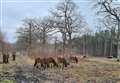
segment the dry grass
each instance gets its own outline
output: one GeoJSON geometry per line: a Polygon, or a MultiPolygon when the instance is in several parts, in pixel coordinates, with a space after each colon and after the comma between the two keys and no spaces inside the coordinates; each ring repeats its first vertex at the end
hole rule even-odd
{"type": "MultiPolygon", "coordinates": [[[[108,60],[110,59],[100,58],[87,58],[89,59],[80,60],[78,64],[76,65],[73,66],[75,67],[72,67],[65,71],[65,75],[69,74],[68,75],[82,81],[90,80],[91,79],[96,80],[100,80],[111,79],[111,80],[113,79],[120,78],[120,63],[116,62],[116,60],[114,59],[108,60]]],[[[98,83],[100,82],[96,82],[94,83],[98,83]]]]}
{"type": "MultiPolygon", "coordinates": [[[[103,80],[114,79],[120,79],[120,64],[119,62],[116,62],[116,59],[99,58],[94,57],[90,57],[89,59],[89,57],[85,59],[80,59],[78,64],[72,64],[67,68],[63,71],[64,75],[66,79],[76,79],[76,80],[81,82],[79,83],[88,83],[85,81],[91,80],[96,82],[89,82],[92,83],[104,83],[104,82],[102,82],[103,80]],[[101,81],[101,82],[97,82],[100,81],[101,81]]],[[[8,64],[0,64],[0,71],[5,71],[14,72],[15,68],[15,66],[20,66],[29,65],[33,66],[34,60],[28,57],[18,57],[16,61],[15,62],[11,60],[10,59],[10,63],[8,64]]],[[[105,82],[105,83],[108,83],[109,83],[109,82],[105,82]]],[[[120,80],[117,82],[119,83],[120,80]]],[[[111,82],[111,83],[115,83],[113,82],[111,82]]]]}

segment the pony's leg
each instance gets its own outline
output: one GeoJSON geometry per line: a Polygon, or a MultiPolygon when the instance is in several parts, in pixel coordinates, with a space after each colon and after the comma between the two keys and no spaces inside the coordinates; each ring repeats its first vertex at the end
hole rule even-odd
{"type": "Polygon", "coordinates": [[[63,70],[64,66],[64,64],[62,62],[60,65],[60,70],[63,70]]]}
{"type": "Polygon", "coordinates": [[[40,71],[42,71],[42,64],[40,64],[40,71]]]}
{"type": "Polygon", "coordinates": [[[47,64],[44,64],[44,70],[47,69],[47,64]]]}
{"type": "Polygon", "coordinates": [[[35,66],[38,70],[39,67],[37,63],[35,66]]]}
{"type": "Polygon", "coordinates": [[[50,65],[49,63],[49,67],[51,70],[53,66],[52,62],[50,65]]]}
{"type": "Polygon", "coordinates": [[[51,69],[52,68],[52,64],[50,62],[48,68],[51,69]]]}
{"type": "Polygon", "coordinates": [[[44,68],[44,64],[41,64],[41,69],[43,72],[44,68]]]}
{"type": "Polygon", "coordinates": [[[62,72],[65,66],[65,64],[63,64],[62,67],[62,72]]]}
{"type": "Polygon", "coordinates": [[[61,67],[60,63],[59,65],[58,63],[58,71],[60,71],[61,67]]]}
{"type": "Polygon", "coordinates": [[[46,67],[47,69],[50,68],[50,63],[46,64],[46,67]]]}
{"type": "Polygon", "coordinates": [[[57,68],[58,66],[55,62],[53,65],[54,68],[57,68]]]}

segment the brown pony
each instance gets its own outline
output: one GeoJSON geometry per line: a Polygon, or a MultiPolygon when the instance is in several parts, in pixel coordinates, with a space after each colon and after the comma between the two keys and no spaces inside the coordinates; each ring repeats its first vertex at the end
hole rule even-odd
{"type": "Polygon", "coordinates": [[[41,58],[35,58],[34,68],[35,67],[39,68],[38,67],[38,63],[42,64],[42,62],[41,58]]]}
{"type": "Polygon", "coordinates": [[[51,57],[48,57],[47,59],[46,57],[46,61],[48,64],[50,68],[50,64],[53,64],[54,67],[58,67],[58,65],[55,60],[55,59],[51,57]]]}
{"type": "Polygon", "coordinates": [[[65,66],[66,68],[69,64],[65,58],[63,57],[57,57],[57,62],[58,64],[62,64],[62,70],[65,66]]]}
{"type": "Polygon", "coordinates": [[[5,64],[9,63],[9,54],[7,53],[6,55],[4,52],[3,57],[3,63],[5,63],[5,64]]]}
{"type": "Polygon", "coordinates": [[[78,58],[75,56],[70,56],[70,61],[74,61],[74,62],[78,63],[78,58]]]}
{"type": "Polygon", "coordinates": [[[53,64],[54,68],[56,66],[57,67],[58,66],[56,62],[52,57],[47,57],[49,58],[36,58],[35,60],[34,67],[37,67],[38,69],[38,64],[40,64],[40,67],[45,69],[46,68],[50,67],[50,64],[53,64]]]}

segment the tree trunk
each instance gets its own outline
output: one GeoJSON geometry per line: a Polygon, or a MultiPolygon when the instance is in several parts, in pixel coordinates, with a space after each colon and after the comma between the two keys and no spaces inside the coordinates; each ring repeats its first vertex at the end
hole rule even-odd
{"type": "Polygon", "coordinates": [[[64,17],[65,19],[64,18],[65,24],[64,28],[63,31],[64,29],[63,36],[63,56],[67,55],[66,54],[66,45],[67,39],[66,35],[67,23],[67,7],[65,7],[64,17]]]}
{"type": "Polygon", "coordinates": [[[112,56],[112,40],[111,38],[110,45],[110,56],[112,56]]]}
{"type": "Polygon", "coordinates": [[[83,39],[83,55],[87,56],[86,55],[86,34],[83,39]]]}
{"type": "Polygon", "coordinates": [[[28,56],[31,56],[31,50],[32,38],[32,26],[33,25],[29,24],[29,32],[28,45],[28,56]]]}
{"type": "Polygon", "coordinates": [[[114,56],[111,54],[113,54],[112,49],[113,51],[113,40],[115,33],[114,35],[115,31],[114,27],[113,26],[111,30],[111,34],[110,45],[110,56],[114,56]]]}
{"type": "Polygon", "coordinates": [[[118,42],[117,53],[117,57],[120,62],[120,21],[118,21],[118,36],[117,40],[118,38],[118,42]]]}
{"type": "Polygon", "coordinates": [[[65,56],[66,50],[66,33],[63,33],[63,56],[65,56]]]}
{"type": "Polygon", "coordinates": [[[69,46],[70,57],[72,54],[72,40],[71,33],[69,33],[69,43],[68,46],[69,44],[68,48],[69,46]]]}
{"type": "Polygon", "coordinates": [[[45,49],[46,51],[46,32],[45,27],[43,31],[43,36],[42,47],[42,51],[43,55],[47,55],[44,53],[46,53],[45,49]]]}
{"type": "Polygon", "coordinates": [[[54,44],[55,48],[54,46],[55,53],[55,56],[57,56],[57,38],[55,38],[55,42],[54,44]]]}
{"type": "Polygon", "coordinates": [[[107,42],[105,38],[104,47],[104,56],[105,58],[106,54],[107,42]]]}

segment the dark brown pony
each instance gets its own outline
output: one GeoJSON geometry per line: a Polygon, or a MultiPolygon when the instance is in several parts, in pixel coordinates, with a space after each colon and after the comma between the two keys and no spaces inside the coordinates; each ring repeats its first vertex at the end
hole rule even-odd
{"type": "Polygon", "coordinates": [[[3,57],[3,63],[5,63],[5,64],[9,63],[9,54],[5,54],[4,52],[3,57]]]}
{"type": "Polygon", "coordinates": [[[112,56],[107,56],[108,59],[112,59],[114,57],[112,56]]]}
{"type": "Polygon", "coordinates": [[[3,57],[3,63],[6,63],[6,54],[4,52],[3,57]]]}
{"type": "Polygon", "coordinates": [[[47,57],[49,58],[46,58],[46,62],[49,66],[50,68],[50,64],[53,64],[54,67],[58,67],[58,65],[55,60],[55,59],[51,57],[47,57]]]}
{"type": "Polygon", "coordinates": [[[38,63],[41,63],[41,58],[35,58],[34,68],[35,67],[39,68],[38,67],[38,63]]]}
{"type": "Polygon", "coordinates": [[[84,55],[83,58],[86,58],[88,56],[84,55]]]}
{"type": "Polygon", "coordinates": [[[50,64],[53,64],[54,68],[56,66],[57,67],[58,66],[56,62],[52,57],[47,57],[49,58],[36,58],[35,60],[34,67],[37,67],[38,69],[38,64],[40,64],[40,67],[45,68],[43,69],[50,67],[50,64]]]}
{"type": "Polygon", "coordinates": [[[12,56],[14,62],[16,59],[16,53],[13,53],[12,56]]]}
{"type": "Polygon", "coordinates": [[[57,57],[57,62],[58,64],[62,64],[62,68],[67,67],[69,64],[65,58],[63,57],[57,57]]]}
{"type": "Polygon", "coordinates": [[[45,69],[50,65],[47,63],[45,58],[36,58],[35,60],[34,67],[39,68],[39,67],[45,69]],[[39,64],[41,65],[38,65],[39,64]]]}
{"type": "Polygon", "coordinates": [[[75,56],[70,56],[70,61],[74,61],[74,62],[78,63],[78,58],[75,56]]]}

